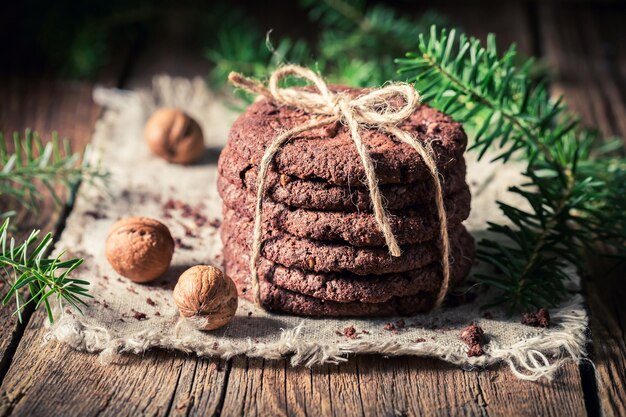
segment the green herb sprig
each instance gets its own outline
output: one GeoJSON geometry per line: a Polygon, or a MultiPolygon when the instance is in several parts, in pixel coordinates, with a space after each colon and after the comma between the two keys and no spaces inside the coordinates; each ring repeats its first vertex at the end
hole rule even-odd
{"type": "MultiPolygon", "coordinates": [[[[1,133],[0,136],[0,196],[6,202],[12,199],[18,206],[31,210],[36,210],[46,190],[58,205],[63,204],[63,190],[72,194],[79,182],[94,184],[105,184],[110,174],[99,166],[90,164],[91,155],[88,147],[83,153],[73,152],[67,140],[61,141],[54,132],[51,141],[44,145],[39,135],[27,130],[23,138],[15,134],[13,139],[13,150],[9,151],[1,133]]],[[[21,323],[23,318],[22,313],[27,306],[31,305],[36,309],[44,306],[51,323],[53,319],[50,300],[54,295],[60,304],[64,301],[80,310],[79,306],[84,303],[83,298],[90,297],[87,290],[88,282],[71,278],[70,274],[84,261],[80,259],[61,260],[62,252],[57,257],[49,257],[53,238],[51,232],[40,238],[40,230],[33,230],[21,244],[17,244],[14,238],[9,236],[10,217],[15,212],[7,211],[0,211],[0,217],[6,218],[0,227],[0,276],[7,290],[1,302],[5,305],[14,297],[16,304],[16,313],[21,323]]]]}
{"type": "Polygon", "coordinates": [[[368,6],[361,0],[330,0],[320,1],[303,0],[299,3],[308,12],[310,19],[319,29],[319,36],[314,43],[282,37],[272,46],[271,34],[260,29],[254,20],[247,17],[239,10],[231,8],[213,14],[220,19],[211,22],[209,26],[216,29],[216,33],[205,50],[205,55],[214,65],[209,78],[214,87],[222,86],[231,71],[241,72],[256,78],[263,78],[281,64],[288,62],[311,67],[323,74],[329,82],[357,86],[381,85],[396,76],[395,58],[413,46],[418,35],[434,23],[441,23],[445,19],[434,13],[426,13],[419,19],[413,19],[399,15],[393,8],[382,5],[368,6]]]}
{"type": "Polygon", "coordinates": [[[62,252],[57,256],[52,258],[46,257],[52,243],[52,234],[48,233],[40,239],[40,230],[33,230],[23,243],[17,245],[14,238],[9,238],[8,233],[10,219],[6,219],[0,227],[0,267],[2,271],[1,276],[4,283],[8,288],[1,302],[6,306],[13,297],[16,303],[16,314],[21,323],[22,313],[29,304],[33,304],[35,309],[43,305],[51,323],[53,319],[50,297],[56,296],[60,304],[62,299],[80,311],[80,305],[85,303],[82,298],[90,297],[87,289],[89,282],[71,278],[69,274],[82,264],[82,259],[61,260],[62,252]],[[21,292],[22,288],[28,288],[30,296],[27,301],[21,292]]]}
{"type": "Polygon", "coordinates": [[[624,242],[626,238],[626,197],[623,180],[626,175],[622,146],[611,145],[611,152],[599,158],[599,135],[594,131],[584,128],[576,117],[571,114],[562,98],[552,100],[546,79],[535,80],[531,73],[532,59],[516,66],[517,53],[514,45],[502,54],[498,54],[494,35],[489,35],[486,46],[482,46],[479,40],[454,31],[439,30],[433,25],[429,35],[420,35],[417,52],[397,60],[400,73],[408,77],[422,93],[425,102],[445,112],[475,131],[473,148],[482,158],[488,151],[497,152],[495,159],[505,162],[512,158],[522,158],[528,163],[524,174],[529,181],[509,189],[527,202],[527,207],[512,206],[502,202],[497,203],[510,223],[505,225],[490,223],[488,229],[493,237],[479,241],[478,258],[497,269],[497,273],[478,275],[479,281],[496,289],[498,294],[492,305],[504,304],[512,311],[555,305],[567,295],[568,267],[584,268],[582,250],[597,250],[595,243],[600,240],[614,249],[614,255],[625,257],[624,242]]]}
{"type": "Polygon", "coordinates": [[[51,140],[44,145],[39,134],[26,130],[24,137],[20,138],[19,134],[15,133],[13,137],[13,150],[9,152],[3,136],[0,132],[0,197],[10,196],[21,205],[31,210],[36,209],[38,203],[43,196],[41,186],[47,190],[57,204],[63,204],[62,197],[55,187],[60,184],[67,190],[73,190],[79,181],[84,181],[88,183],[104,183],[108,177],[108,173],[100,167],[90,163],[91,151],[88,146],[83,153],[76,153],[72,151],[69,140],[60,140],[57,133],[53,131],[51,140]]]}

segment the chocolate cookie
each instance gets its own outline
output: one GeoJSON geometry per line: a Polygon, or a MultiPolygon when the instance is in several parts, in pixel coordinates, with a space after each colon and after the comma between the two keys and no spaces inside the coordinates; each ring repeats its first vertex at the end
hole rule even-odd
{"type": "MultiPolygon", "coordinates": [[[[297,237],[271,229],[267,229],[264,236],[262,250],[262,255],[269,260],[287,267],[291,267],[316,272],[341,272],[345,271],[360,275],[392,273],[409,271],[421,268],[441,258],[439,244],[435,240],[416,245],[407,245],[402,247],[402,254],[398,257],[391,256],[386,247],[363,247],[359,248],[344,244],[321,242],[297,237]]],[[[253,224],[251,220],[240,216],[232,210],[227,210],[224,214],[224,219],[221,229],[222,242],[226,245],[230,245],[234,242],[249,247],[252,237],[253,224]]],[[[460,225],[450,231],[450,239],[452,247],[467,244],[467,238],[471,239],[464,227],[460,225]]]]}
{"type": "MultiPolygon", "coordinates": [[[[343,241],[355,246],[380,246],[386,243],[374,215],[370,213],[315,211],[289,207],[266,199],[264,203],[264,216],[273,227],[296,236],[319,241],[343,241]]],[[[407,209],[390,212],[390,225],[399,244],[414,244],[430,240],[439,235],[440,223],[433,203],[417,209],[407,209]]],[[[225,206],[236,211],[243,216],[254,218],[255,195],[228,182],[223,176],[218,181],[218,191],[222,198],[225,206]]],[[[471,195],[468,186],[444,200],[450,228],[458,225],[469,216],[471,195]]]]}
{"type": "MultiPolygon", "coordinates": [[[[278,172],[304,179],[321,179],[336,185],[362,185],[365,179],[364,169],[348,129],[339,122],[328,126],[310,130],[299,135],[283,146],[274,160],[278,172]]],[[[292,107],[278,106],[268,99],[263,99],[254,103],[234,122],[229,135],[229,142],[234,152],[255,164],[259,162],[266,148],[279,133],[311,121],[314,116],[292,107]]],[[[377,178],[380,184],[406,184],[427,179],[431,175],[420,157],[412,147],[386,134],[380,129],[361,128],[360,134],[373,160],[377,178]]],[[[418,140],[432,145],[437,166],[442,172],[459,162],[467,145],[467,137],[461,125],[442,113],[423,104],[407,119],[400,123],[398,127],[413,134],[418,140]]],[[[353,96],[361,95],[365,90],[333,87],[353,96]]]]}
{"type": "MultiPolygon", "coordinates": [[[[436,261],[420,269],[403,273],[361,276],[348,273],[319,273],[309,272],[294,268],[288,268],[265,259],[261,258],[258,264],[258,273],[260,279],[287,290],[320,299],[339,302],[351,302],[378,303],[387,301],[393,297],[414,295],[423,292],[436,293],[440,287],[442,280],[441,265],[436,261]]],[[[456,245],[451,254],[451,264],[450,287],[454,287],[466,277],[472,265],[474,254],[474,246],[470,236],[463,236],[467,241],[460,245],[456,245]]],[[[224,263],[226,274],[231,270],[249,270],[250,252],[248,248],[238,243],[230,243],[224,246],[224,263]]]]}
{"type": "MultiPolygon", "coordinates": [[[[430,310],[434,305],[435,293],[421,293],[416,295],[404,297],[394,297],[382,303],[369,303],[351,302],[345,303],[321,300],[281,288],[266,281],[260,281],[260,297],[262,307],[270,311],[305,316],[328,316],[332,317],[349,316],[354,317],[377,316],[412,315],[430,310]]],[[[246,269],[228,268],[228,276],[232,278],[238,289],[240,296],[252,302],[253,296],[247,288],[249,278],[246,269]]]]}
{"type": "MultiPolygon", "coordinates": [[[[334,185],[322,180],[304,180],[279,172],[272,166],[268,172],[266,179],[265,193],[272,201],[284,204],[288,206],[312,210],[353,211],[372,212],[372,207],[369,191],[364,185],[344,186],[334,185]]],[[[408,184],[380,185],[380,190],[387,209],[400,209],[424,204],[431,201],[434,196],[434,188],[431,178],[408,184]]],[[[255,193],[257,189],[257,180],[258,166],[251,163],[232,151],[230,145],[226,145],[222,152],[218,161],[218,173],[231,183],[255,193]]],[[[444,194],[449,195],[466,187],[465,180],[466,168],[464,160],[461,161],[440,174],[444,194]]]]}

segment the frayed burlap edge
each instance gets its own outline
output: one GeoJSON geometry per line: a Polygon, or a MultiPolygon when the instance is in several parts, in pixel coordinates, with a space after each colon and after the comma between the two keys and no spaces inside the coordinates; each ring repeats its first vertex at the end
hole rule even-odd
{"type": "Polygon", "coordinates": [[[552,317],[557,321],[561,331],[526,339],[505,348],[489,342],[485,347],[485,355],[468,359],[466,351],[426,342],[416,343],[410,346],[393,342],[351,341],[329,344],[308,342],[299,336],[306,323],[305,319],[297,328],[282,332],[280,340],[274,343],[256,344],[250,339],[245,347],[235,347],[227,342],[209,349],[191,336],[164,337],[157,331],[141,331],[123,338],[112,337],[106,329],[88,324],[69,316],[62,317],[46,336],[46,340],[54,339],[67,344],[78,350],[89,352],[99,352],[102,364],[113,363],[119,354],[128,353],[141,354],[155,347],[182,351],[189,353],[195,352],[198,356],[217,357],[228,359],[238,355],[268,359],[280,359],[289,358],[292,365],[303,365],[307,367],[329,363],[334,364],[347,361],[350,354],[374,353],[386,356],[398,356],[405,355],[425,357],[436,357],[469,370],[479,369],[488,366],[503,363],[520,379],[534,381],[544,378],[551,380],[562,365],[569,361],[579,363],[586,358],[585,344],[587,335],[587,315],[583,307],[581,295],[576,295],[567,303],[552,311],[552,317]]]}

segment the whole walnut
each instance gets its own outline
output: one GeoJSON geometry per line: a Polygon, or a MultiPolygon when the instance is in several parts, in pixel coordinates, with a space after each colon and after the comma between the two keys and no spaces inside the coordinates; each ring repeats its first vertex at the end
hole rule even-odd
{"type": "Polygon", "coordinates": [[[108,261],[117,272],[135,282],[144,283],[151,281],[165,273],[169,267],[174,251],[174,241],[167,227],[157,220],[145,217],[131,217],[116,222],[112,227],[107,238],[105,251],[108,261]]]}
{"type": "Polygon", "coordinates": [[[219,269],[212,266],[199,265],[191,267],[180,276],[178,282],[173,291],[173,298],[182,316],[191,319],[200,330],[214,330],[227,324],[235,315],[238,304],[237,290],[234,282],[219,269]]]}
{"type": "Polygon", "coordinates": [[[155,154],[170,162],[182,164],[188,164],[193,162],[200,158],[205,151],[203,133],[201,128],[195,120],[185,113],[179,110],[170,108],[165,108],[155,111],[146,123],[144,129],[144,137],[151,151],[155,154]]]}

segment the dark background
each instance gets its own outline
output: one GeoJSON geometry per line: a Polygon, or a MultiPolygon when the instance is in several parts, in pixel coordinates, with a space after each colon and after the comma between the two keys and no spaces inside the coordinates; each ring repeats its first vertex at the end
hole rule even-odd
{"type": "MultiPolygon", "coordinates": [[[[0,53],[3,58],[0,74],[44,75],[69,79],[97,79],[126,54],[135,53],[151,44],[160,43],[172,49],[184,50],[201,58],[204,50],[212,44],[224,16],[235,10],[261,30],[273,29],[273,38],[285,36],[314,42],[317,35],[316,26],[307,15],[307,11],[301,2],[285,0],[272,1],[128,0],[91,1],[64,0],[30,0],[4,3],[0,8],[0,53]]],[[[434,11],[447,19],[451,25],[463,27],[464,18],[480,19],[483,14],[485,31],[507,32],[509,22],[489,20],[489,10],[507,8],[507,1],[426,1],[392,0],[382,2],[405,16],[418,17],[426,11],[434,11]]],[[[609,18],[620,16],[626,7],[626,3],[617,1],[562,1],[524,1],[522,5],[523,14],[515,17],[521,21],[529,20],[534,32],[540,29],[534,24],[538,8],[542,3],[553,3],[566,10],[591,4],[609,18]]],[[[541,45],[537,43],[521,48],[536,54],[541,54],[541,45]]],[[[579,27],[584,30],[585,22],[578,22],[579,27]]],[[[369,6],[378,2],[366,1],[369,6]]],[[[601,52],[611,54],[611,49],[601,52]]]]}

